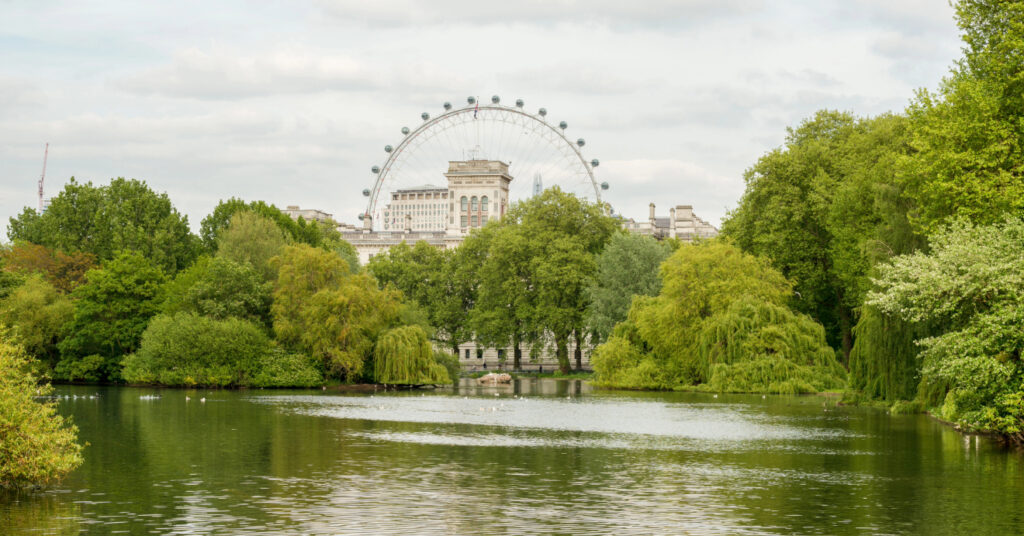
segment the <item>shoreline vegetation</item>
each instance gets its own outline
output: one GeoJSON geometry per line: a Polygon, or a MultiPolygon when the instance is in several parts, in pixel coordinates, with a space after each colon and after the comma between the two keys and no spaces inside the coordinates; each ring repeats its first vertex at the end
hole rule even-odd
{"type": "MultiPolygon", "coordinates": [[[[372,384],[447,385],[462,375],[456,352],[463,342],[511,350],[506,362],[512,370],[544,351],[557,357],[561,376],[583,367],[583,346],[591,349],[592,383],[602,387],[786,394],[844,392],[845,403],[884,404],[894,413],[926,411],[966,431],[993,434],[1024,445],[1024,130],[1024,1],[962,0],[955,5],[965,52],[935,91],[918,90],[904,111],[869,117],[823,109],[789,130],[783,146],[769,150],[745,172],[746,190],[723,223],[720,237],[691,244],[627,234],[604,207],[553,188],[512,205],[505,216],[471,232],[459,248],[440,251],[423,242],[395,246],[363,265],[332,223],[297,221],[263,201],[224,200],[201,222],[198,236],[168,198],[139,180],[118,178],[100,186],[70,180],[42,214],[29,207],[9,221],[8,242],[0,248],[0,339],[21,379],[192,387],[263,388],[372,384]]],[[[36,424],[0,422],[39,437],[59,434],[62,453],[35,480],[46,483],[75,465],[74,428],[40,404],[36,424]]],[[[26,383],[0,397],[0,404],[15,404],[26,383]]],[[[0,487],[20,486],[27,478],[4,478],[0,487]]],[[[4,471],[14,462],[0,457],[4,471]]]]}

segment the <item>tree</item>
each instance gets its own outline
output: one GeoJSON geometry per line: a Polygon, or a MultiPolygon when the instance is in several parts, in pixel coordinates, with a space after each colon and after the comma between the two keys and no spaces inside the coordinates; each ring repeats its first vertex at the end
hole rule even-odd
{"type": "Polygon", "coordinates": [[[457,254],[452,250],[441,250],[419,240],[412,248],[404,242],[391,247],[388,251],[373,258],[367,266],[367,271],[376,278],[382,286],[390,286],[400,291],[404,297],[414,303],[426,313],[428,323],[437,328],[436,337],[457,354],[460,343],[470,338],[467,320],[467,312],[472,304],[472,286],[465,281],[457,267],[457,254]]]}
{"type": "Polygon", "coordinates": [[[919,252],[894,258],[893,263],[879,267],[878,290],[868,294],[868,304],[905,322],[926,323],[936,326],[934,335],[917,340],[924,379],[938,381],[949,388],[940,410],[942,417],[970,429],[1000,433],[1018,442],[1024,442],[1024,281],[1021,276],[1024,271],[1024,220],[1008,217],[1003,223],[984,226],[958,220],[929,238],[930,253],[919,252]]]}
{"type": "Polygon", "coordinates": [[[772,264],[793,282],[800,299],[795,305],[800,311],[810,314],[827,327],[831,342],[842,346],[845,356],[852,345],[852,310],[837,279],[831,254],[832,232],[828,220],[834,194],[845,178],[842,163],[843,148],[856,128],[856,120],[849,114],[820,110],[813,118],[805,121],[797,129],[788,129],[785,147],[767,153],[744,175],[747,186],[738,206],[723,224],[723,234],[734,240],[743,250],[770,259],[772,264]]]}
{"type": "Polygon", "coordinates": [[[625,320],[634,296],[656,296],[660,290],[661,284],[658,274],[659,267],[671,252],[671,247],[650,237],[627,233],[615,233],[597,260],[597,270],[593,281],[587,290],[590,305],[587,311],[587,324],[594,330],[599,340],[606,340],[616,324],[625,320]]]}
{"type": "Polygon", "coordinates": [[[52,250],[44,246],[23,242],[15,244],[3,247],[0,251],[0,260],[3,264],[3,269],[8,272],[25,274],[30,273],[40,273],[44,275],[49,283],[62,293],[68,293],[83,282],[85,272],[96,266],[96,260],[94,255],[87,253],[74,253],[68,254],[58,250],[52,250]]]}
{"type": "Polygon", "coordinates": [[[217,319],[238,318],[248,320],[267,329],[271,326],[270,309],[272,298],[272,285],[264,281],[264,277],[248,264],[242,265],[222,257],[213,258],[201,257],[198,261],[167,284],[164,294],[166,298],[162,309],[165,314],[173,315],[178,312],[189,312],[217,319]]]}
{"type": "Polygon", "coordinates": [[[46,485],[60,479],[82,463],[82,446],[77,443],[77,428],[57,413],[53,402],[38,402],[35,397],[49,395],[52,391],[49,385],[38,385],[38,379],[31,374],[28,360],[21,349],[6,340],[0,340],[0,439],[0,489],[17,488],[46,485]]]}
{"type": "Polygon", "coordinates": [[[265,356],[271,352],[270,340],[261,328],[251,322],[238,318],[216,319],[183,312],[172,315],[159,315],[151,321],[143,335],[137,352],[124,360],[124,380],[134,383],[155,383],[174,386],[206,386],[219,387],[251,385],[259,372],[265,356]]]}
{"type": "Polygon", "coordinates": [[[394,324],[399,316],[401,305],[397,292],[378,289],[376,282],[367,274],[350,274],[348,263],[336,254],[305,245],[285,246],[282,253],[271,262],[278,271],[272,309],[274,329],[279,341],[288,347],[305,352],[323,363],[325,370],[334,377],[351,381],[360,377],[364,372],[364,367],[372,358],[374,345],[379,335],[394,324]]]}
{"type": "Polygon", "coordinates": [[[92,254],[101,261],[112,260],[125,250],[137,251],[169,273],[173,273],[190,265],[198,254],[199,242],[189,229],[187,218],[179,214],[166,195],[153,192],[144,182],[120,178],[111,180],[110,185],[95,187],[90,183],[79,184],[72,178],[59,195],[53,198],[46,212],[40,216],[28,208],[19,217],[11,218],[8,235],[12,241],[25,241],[67,252],[92,254]]]}
{"type": "Polygon", "coordinates": [[[842,388],[845,373],[835,360],[833,351],[826,343],[822,327],[805,315],[796,314],[787,306],[791,293],[791,284],[764,260],[745,253],[721,240],[695,245],[684,245],[664,262],[661,267],[662,289],[657,297],[640,297],[634,300],[626,321],[618,325],[607,342],[596,349],[592,362],[599,382],[607,385],[638,388],[671,388],[706,384],[708,388],[721,391],[797,393],[842,388]]]}
{"type": "Polygon", "coordinates": [[[61,331],[74,315],[74,306],[69,298],[61,294],[39,274],[34,274],[26,279],[24,283],[0,302],[0,322],[10,328],[10,335],[33,357],[43,362],[51,369],[56,365],[59,357],[57,345],[61,331]]]}
{"type": "Polygon", "coordinates": [[[976,223],[1001,222],[1003,212],[1021,214],[1024,209],[1024,67],[1020,59],[1024,44],[1024,1],[962,0],[956,4],[957,18],[965,44],[964,55],[935,94],[921,90],[907,110],[911,123],[913,152],[901,161],[901,182],[917,206],[911,217],[916,228],[927,234],[936,232],[950,216],[964,217],[976,223]]]}
{"type": "Polygon", "coordinates": [[[165,275],[156,265],[138,253],[126,252],[105,264],[102,268],[86,272],[86,282],[71,293],[75,306],[74,316],[65,333],[65,337],[58,345],[62,358],[56,374],[68,379],[118,380],[121,358],[137,349],[141,336],[151,317],[158,313],[162,304],[165,275]]]}
{"type": "Polygon", "coordinates": [[[446,368],[434,359],[434,352],[425,332],[417,326],[402,326],[386,331],[377,341],[374,353],[374,378],[377,383],[414,385],[443,384],[452,383],[446,368]]]}
{"type": "Polygon", "coordinates": [[[241,211],[233,215],[228,226],[220,232],[218,239],[217,257],[254,267],[267,282],[275,277],[275,270],[270,264],[270,259],[278,254],[288,241],[285,235],[274,222],[254,212],[241,211]]]}
{"type": "Polygon", "coordinates": [[[227,228],[237,214],[242,213],[255,214],[273,222],[287,238],[289,242],[303,243],[316,247],[327,245],[329,249],[332,241],[340,241],[340,235],[332,225],[323,225],[318,222],[307,222],[302,219],[295,220],[273,205],[269,205],[263,201],[255,201],[247,203],[237,197],[220,202],[211,214],[201,221],[200,236],[203,244],[209,252],[217,252],[220,246],[220,235],[227,228]]]}
{"type": "Polygon", "coordinates": [[[540,195],[513,205],[503,219],[484,228],[490,235],[487,255],[481,266],[478,299],[473,309],[473,322],[479,340],[505,345],[511,342],[516,354],[516,366],[519,358],[518,344],[527,341],[538,345],[549,335],[563,372],[569,371],[568,346],[570,339],[575,339],[577,368],[581,366],[583,344],[586,334],[584,315],[587,304],[585,290],[595,270],[594,259],[617,229],[617,222],[605,214],[601,206],[582,200],[555,187],[547,190],[540,195]]]}

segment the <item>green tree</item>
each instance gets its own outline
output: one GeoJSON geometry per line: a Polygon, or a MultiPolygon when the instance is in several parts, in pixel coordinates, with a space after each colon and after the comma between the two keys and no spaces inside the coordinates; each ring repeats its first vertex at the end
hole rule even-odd
{"type": "Polygon", "coordinates": [[[201,223],[200,234],[203,245],[211,252],[216,252],[220,246],[220,235],[231,223],[236,214],[246,212],[260,216],[274,223],[288,239],[290,242],[303,243],[316,247],[326,246],[330,248],[332,241],[340,241],[340,236],[331,224],[324,225],[317,222],[307,222],[302,219],[295,220],[273,205],[269,205],[263,201],[254,201],[249,203],[237,198],[232,198],[226,201],[221,201],[211,214],[204,218],[201,223]]]}
{"type": "Polygon", "coordinates": [[[278,271],[272,309],[275,333],[280,341],[288,347],[305,352],[323,363],[325,369],[331,376],[352,381],[364,374],[364,366],[370,362],[377,337],[397,321],[401,307],[397,292],[378,289],[376,282],[367,274],[350,274],[348,262],[333,253],[305,245],[287,246],[273,262],[278,271]]]}
{"type": "Polygon", "coordinates": [[[199,240],[190,232],[187,218],[179,214],[166,195],[153,192],[144,182],[120,178],[112,180],[109,185],[94,187],[91,183],[79,184],[72,178],[61,193],[52,199],[49,207],[43,215],[36,215],[32,209],[26,209],[21,215],[10,220],[8,236],[12,241],[26,241],[60,251],[90,253],[101,261],[112,260],[125,250],[137,251],[169,273],[173,273],[190,265],[198,254],[199,240]]]}
{"type": "Polygon", "coordinates": [[[124,355],[134,352],[151,317],[158,313],[162,304],[165,275],[157,266],[139,253],[127,252],[105,264],[102,268],[86,272],[86,282],[71,293],[75,306],[73,319],[67,326],[64,339],[58,344],[62,357],[56,371],[59,376],[68,379],[100,379],[115,380],[119,378],[120,362],[124,355]]]}
{"type": "Polygon", "coordinates": [[[160,315],[152,319],[142,337],[138,351],[124,359],[124,380],[134,383],[155,383],[174,386],[208,386],[219,387],[251,385],[259,372],[265,356],[271,352],[270,340],[261,328],[251,322],[238,318],[216,319],[191,313],[180,313],[173,315],[160,315]]]}
{"type": "Polygon", "coordinates": [[[266,328],[271,326],[270,309],[272,298],[272,285],[264,281],[263,275],[247,264],[243,265],[221,257],[214,258],[202,257],[186,270],[179,273],[173,281],[168,282],[165,292],[166,299],[163,305],[163,312],[170,315],[180,312],[190,312],[221,320],[232,317],[248,320],[266,328]]]}
{"type": "Polygon", "coordinates": [[[459,344],[470,338],[466,313],[472,304],[472,286],[466,282],[456,264],[457,258],[455,251],[438,249],[420,240],[412,248],[403,242],[374,257],[367,266],[367,271],[376,278],[382,286],[390,286],[402,292],[404,297],[414,303],[426,313],[427,323],[436,328],[435,338],[457,353],[459,344]]]}
{"type": "Polygon", "coordinates": [[[931,324],[938,327],[935,334],[918,340],[923,377],[950,386],[940,411],[942,416],[967,428],[1000,433],[1018,442],[1024,442],[1024,369],[1021,361],[1024,350],[1024,266],[1024,220],[1010,218],[1000,224],[977,226],[960,219],[929,238],[930,253],[919,252],[898,257],[891,264],[879,266],[878,290],[869,294],[867,303],[906,322],[931,324]]]}
{"type": "Polygon", "coordinates": [[[0,340],[0,489],[19,488],[46,485],[58,480],[82,463],[82,447],[77,441],[77,428],[57,413],[53,402],[38,402],[35,397],[49,395],[52,391],[49,385],[39,385],[36,377],[30,372],[29,361],[20,348],[5,340],[0,340]]]}
{"type": "Polygon", "coordinates": [[[26,279],[24,283],[0,302],[0,323],[10,328],[10,334],[31,356],[43,362],[51,369],[56,365],[59,355],[57,344],[64,326],[73,318],[74,306],[69,298],[61,294],[39,274],[34,274],[26,279]]]}
{"type": "Polygon", "coordinates": [[[787,305],[791,295],[791,283],[762,259],[744,253],[734,246],[718,241],[695,245],[684,245],[664,262],[661,267],[662,289],[657,297],[640,297],[634,300],[626,321],[617,326],[609,340],[595,351],[592,362],[600,383],[622,387],[669,388],[707,384],[708,388],[721,391],[764,392],[814,392],[842,387],[845,373],[835,361],[833,351],[826,343],[822,327],[806,316],[793,313],[787,305]]]}
{"type": "Polygon", "coordinates": [[[1024,211],[1024,64],[1020,61],[1024,47],[1024,1],[963,0],[956,3],[957,19],[965,43],[964,56],[955,66],[951,75],[943,81],[937,93],[920,90],[907,111],[912,123],[912,144],[914,151],[901,162],[901,178],[908,194],[918,204],[911,216],[916,227],[926,233],[933,233],[951,216],[965,217],[976,223],[999,222],[1005,212],[1020,214],[1024,211]]]}
{"type": "Polygon", "coordinates": [[[569,372],[568,343],[575,339],[577,368],[581,366],[583,344],[586,338],[585,313],[587,306],[586,290],[596,269],[594,258],[617,230],[617,222],[605,214],[601,206],[582,200],[555,187],[535,197],[515,204],[501,220],[486,227],[492,229],[488,253],[479,270],[480,279],[473,323],[479,340],[504,345],[513,344],[518,366],[519,351],[515,349],[521,342],[542,343],[549,336],[562,371],[569,372]]]}
{"type": "Polygon", "coordinates": [[[659,267],[672,251],[669,245],[645,236],[627,233],[615,233],[597,260],[597,269],[594,280],[587,289],[590,305],[587,314],[587,324],[592,327],[599,340],[607,339],[615,325],[625,320],[634,296],[655,296],[660,292],[661,284],[658,274],[659,267]]]}
{"type": "Polygon", "coordinates": [[[828,223],[834,193],[843,181],[842,150],[857,124],[850,114],[821,111],[795,129],[789,129],[785,147],[765,154],[745,175],[747,186],[738,206],[723,224],[723,232],[745,251],[770,259],[772,264],[794,283],[799,300],[795,305],[801,311],[811,315],[826,326],[833,344],[841,345],[846,356],[852,345],[850,333],[853,323],[852,310],[837,279],[831,254],[832,230],[828,223]]]}
{"type": "Polygon", "coordinates": [[[425,332],[417,326],[402,326],[384,332],[377,341],[374,353],[374,378],[377,383],[414,385],[445,384],[452,383],[446,368],[435,360],[434,352],[425,332]]]}
{"type": "Polygon", "coordinates": [[[228,226],[219,232],[218,241],[217,256],[241,264],[248,264],[254,268],[268,281],[274,278],[275,272],[269,261],[273,257],[279,254],[281,250],[289,241],[278,225],[257,213],[248,211],[241,211],[233,215],[228,226]]]}

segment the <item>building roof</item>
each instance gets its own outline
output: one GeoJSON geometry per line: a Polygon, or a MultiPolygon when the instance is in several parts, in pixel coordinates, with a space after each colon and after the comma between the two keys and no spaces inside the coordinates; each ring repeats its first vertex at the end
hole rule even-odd
{"type": "Polygon", "coordinates": [[[406,193],[410,192],[431,191],[446,191],[447,187],[438,186],[430,184],[424,184],[426,185],[398,189],[393,191],[392,193],[406,193]]]}

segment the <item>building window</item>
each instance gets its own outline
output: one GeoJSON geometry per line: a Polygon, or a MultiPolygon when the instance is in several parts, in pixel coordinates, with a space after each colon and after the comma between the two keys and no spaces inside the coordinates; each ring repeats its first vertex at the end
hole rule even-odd
{"type": "Polygon", "coordinates": [[[470,359],[470,349],[466,348],[464,353],[465,359],[470,359]]]}
{"type": "Polygon", "coordinates": [[[473,196],[471,200],[471,205],[470,210],[475,213],[478,209],[478,200],[476,196],[473,196]]]}
{"type": "Polygon", "coordinates": [[[478,217],[475,215],[474,214],[471,218],[471,226],[473,227],[477,227],[478,225],[478,217]]]}
{"type": "Polygon", "coordinates": [[[461,201],[461,211],[465,212],[466,211],[468,210],[468,199],[466,196],[462,196],[461,201]]]}
{"type": "Polygon", "coordinates": [[[505,358],[505,353],[506,353],[505,349],[498,349],[497,351],[498,359],[500,360],[504,360],[505,358]]]}
{"type": "Polygon", "coordinates": [[[467,217],[466,215],[462,215],[460,219],[461,221],[461,227],[463,227],[463,228],[467,226],[467,217]]]}
{"type": "Polygon", "coordinates": [[[479,359],[482,359],[484,356],[484,351],[482,348],[478,348],[476,351],[478,360],[479,359]]]}
{"type": "Polygon", "coordinates": [[[488,210],[488,198],[487,196],[483,196],[480,201],[482,211],[487,212],[488,210]]]}

